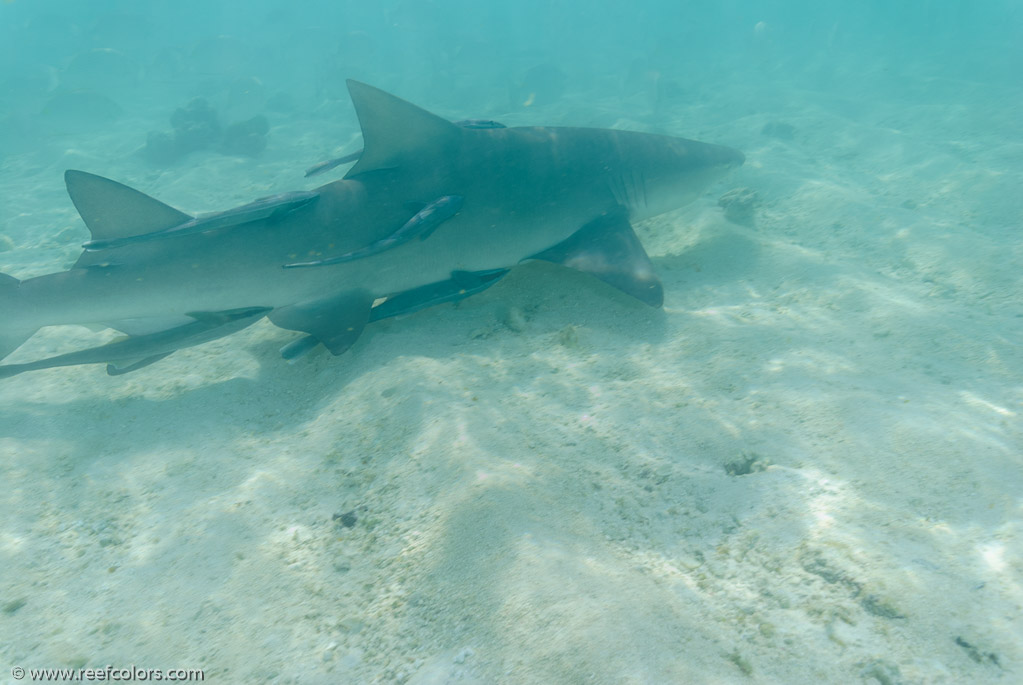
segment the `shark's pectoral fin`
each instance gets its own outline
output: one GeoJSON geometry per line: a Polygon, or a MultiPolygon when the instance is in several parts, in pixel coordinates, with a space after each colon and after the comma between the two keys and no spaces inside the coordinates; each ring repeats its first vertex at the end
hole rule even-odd
{"type": "Polygon", "coordinates": [[[133,362],[125,361],[121,361],[107,364],[106,369],[107,374],[111,376],[122,375],[145,367],[155,363],[173,354],[174,350],[165,352],[147,357],[133,362]]]}
{"type": "Polygon", "coordinates": [[[327,348],[333,355],[340,355],[351,347],[361,334],[369,318],[374,298],[368,291],[347,291],[329,297],[290,305],[276,309],[268,317],[276,325],[285,329],[305,332],[313,336],[327,348]]]}
{"type": "Polygon", "coordinates": [[[573,268],[590,274],[653,307],[661,307],[663,303],[663,288],[650,260],[629,222],[627,214],[623,207],[592,221],[561,243],[531,257],[573,268]]]}

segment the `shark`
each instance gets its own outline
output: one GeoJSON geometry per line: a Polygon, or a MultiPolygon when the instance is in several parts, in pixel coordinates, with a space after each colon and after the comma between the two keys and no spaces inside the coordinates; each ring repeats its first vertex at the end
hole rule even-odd
{"type": "Polygon", "coordinates": [[[584,272],[654,308],[663,306],[663,287],[632,225],[689,203],[744,160],[743,153],[729,147],[671,136],[614,129],[512,126],[477,120],[452,122],[373,86],[349,79],[347,85],[363,135],[362,151],[316,166],[313,170],[354,162],[342,178],[316,188],[270,196],[224,211],[194,217],[112,179],[72,169],[64,173],[68,193],[91,235],[73,268],[21,280],[0,272],[0,360],[45,326],[73,324],[110,327],[127,335],[111,343],[29,362],[0,365],[0,378],[52,367],[106,362],[108,374],[126,373],[159,361],[175,351],[234,333],[266,317],[276,326],[301,334],[280,351],[291,360],[321,345],[337,356],[351,348],[369,323],[469,297],[490,287],[519,263],[540,259],[584,272]]]}

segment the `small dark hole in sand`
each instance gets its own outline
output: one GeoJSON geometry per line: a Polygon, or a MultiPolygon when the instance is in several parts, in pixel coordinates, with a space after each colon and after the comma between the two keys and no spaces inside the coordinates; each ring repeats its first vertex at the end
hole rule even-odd
{"type": "Polygon", "coordinates": [[[343,514],[336,513],[332,516],[332,520],[336,523],[346,528],[350,528],[354,527],[358,519],[354,509],[348,512],[343,514]]]}

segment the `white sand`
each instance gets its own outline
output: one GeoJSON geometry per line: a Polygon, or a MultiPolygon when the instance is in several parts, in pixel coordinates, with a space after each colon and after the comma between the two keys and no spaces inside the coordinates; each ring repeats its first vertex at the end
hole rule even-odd
{"type": "MultiPolygon", "coordinates": [[[[947,83],[947,93],[969,91],[957,106],[937,85],[933,101],[894,98],[869,108],[860,92],[838,98],[808,91],[726,93],[661,125],[678,134],[734,145],[747,152],[748,165],[693,206],[637,227],[666,286],[666,309],[653,312],[583,275],[531,264],[472,300],[374,326],[349,355],[282,363],[276,350],[293,335],[265,324],[118,378],[86,366],[26,374],[0,383],[0,662],[6,665],[204,667],[208,682],[349,683],[1007,683],[1023,674],[1023,429],[1023,339],[1021,114],[998,89],[947,83]],[[728,223],[715,203],[726,190],[749,187],[762,198],[753,226],[728,223]],[[759,134],[771,120],[795,127],[789,142],[759,134]],[[354,510],[358,522],[348,529],[331,518],[354,510]]],[[[170,170],[154,171],[128,156],[148,126],[130,119],[114,131],[67,139],[0,161],[0,226],[15,248],[0,254],[0,270],[25,278],[72,262],[85,232],[63,192],[60,173],[71,166],[113,176],[186,210],[209,211],[303,185],[300,172],[352,131],[275,122],[270,150],[258,161],[199,154],[170,170]]],[[[17,354],[20,360],[66,351],[98,338],[82,328],[44,330],[17,354]]],[[[603,105],[630,127],[633,102],[612,100],[603,105]]]]}

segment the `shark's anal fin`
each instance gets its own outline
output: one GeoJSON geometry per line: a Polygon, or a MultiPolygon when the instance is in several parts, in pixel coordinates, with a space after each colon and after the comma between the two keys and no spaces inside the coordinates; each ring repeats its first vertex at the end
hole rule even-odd
{"type": "Polygon", "coordinates": [[[444,222],[456,215],[463,205],[463,197],[454,195],[440,197],[426,205],[394,233],[363,248],[323,260],[285,264],[283,268],[294,268],[324,266],[348,262],[378,254],[403,244],[417,237],[424,241],[444,222]]]}
{"type": "Polygon", "coordinates": [[[265,197],[232,209],[204,216],[189,219],[182,223],[165,229],[134,235],[112,238],[91,240],[82,245],[86,250],[93,251],[109,249],[146,241],[178,237],[251,223],[256,221],[278,219],[289,213],[307,205],[318,199],[319,195],[316,191],[295,191],[265,197]]]}
{"type": "Polygon", "coordinates": [[[564,241],[531,257],[573,268],[590,274],[653,307],[661,307],[663,303],[663,288],[643,247],[630,224],[626,210],[619,208],[590,222],[564,241]]]}
{"type": "Polygon", "coordinates": [[[275,325],[285,329],[305,332],[313,336],[327,348],[333,355],[340,355],[352,346],[361,334],[369,319],[374,297],[368,291],[356,290],[343,292],[328,297],[281,307],[270,313],[269,318],[275,325]]]}

